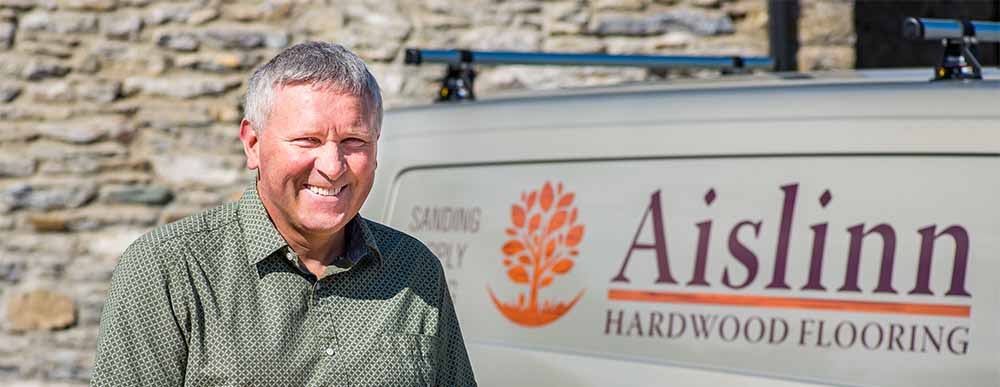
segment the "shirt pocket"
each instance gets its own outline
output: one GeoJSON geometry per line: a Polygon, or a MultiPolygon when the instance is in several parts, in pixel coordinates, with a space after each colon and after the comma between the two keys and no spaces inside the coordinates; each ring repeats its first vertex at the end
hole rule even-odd
{"type": "Polygon", "coordinates": [[[434,360],[438,345],[436,337],[416,334],[386,334],[377,337],[376,349],[377,354],[375,369],[384,372],[383,377],[375,378],[394,386],[432,386],[435,381],[435,367],[434,360]]]}

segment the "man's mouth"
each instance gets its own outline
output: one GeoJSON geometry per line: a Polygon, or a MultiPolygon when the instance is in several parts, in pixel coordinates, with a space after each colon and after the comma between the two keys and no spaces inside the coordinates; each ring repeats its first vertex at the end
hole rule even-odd
{"type": "Polygon", "coordinates": [[[305,185],[306,189],[315,194],[321,196],[334,196],[338,194],[346,186],[342,186],[335,188],[326,188],[315,186],[309,185],[305,185]]]}

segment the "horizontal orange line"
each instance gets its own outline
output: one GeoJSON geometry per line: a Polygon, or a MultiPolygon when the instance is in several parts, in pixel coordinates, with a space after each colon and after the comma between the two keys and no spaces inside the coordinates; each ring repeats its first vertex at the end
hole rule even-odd
{"type": "Polygon", "coordinates": [[[608,300],[692,304],[715,305],[727,305],[747,307],[789,309],[828,310],[871,313],[882,313],[938,316],[961,317],[969,318],[971,312],[971,306],[965,305],[952,305],[882,302],[855,301],[748,295],[712,294],[700,293],[684,293],[653,291],[609,289],[608,294],[608,300]]]}

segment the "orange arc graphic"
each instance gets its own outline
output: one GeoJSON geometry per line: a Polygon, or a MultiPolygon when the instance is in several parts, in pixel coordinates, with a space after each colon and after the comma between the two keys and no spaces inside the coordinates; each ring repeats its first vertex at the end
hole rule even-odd
{"type": "Polygon", "coordinates": [[[530,327],[536,327],[548,324],[560,318],[573,308],[580,299],[584,293],[582,289],[569,303],[558,303],[554,305],[534,310],[512,304],[506,304],[498,300],[492,290],[487,286],[488,292],[493,302],[499,311],[507,318],[511,321],[519,325],[530,327]]]}
{"type": "Polygon", "coordinates": [[[963,305],[879,302],[821,299],[768,296],[695,293],[685,293],[618,289],[608,289],[608,300],[688,304],[722,305],[764,308],[787,309],[828,310],[851,312],[900,314],[955,317],[969,318],[971,314],[971,306],[963,305]]]}

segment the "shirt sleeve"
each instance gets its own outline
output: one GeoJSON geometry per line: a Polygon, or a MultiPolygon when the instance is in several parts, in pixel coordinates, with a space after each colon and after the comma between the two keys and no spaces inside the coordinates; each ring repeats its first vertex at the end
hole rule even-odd
{"type": "Polygon", "coordinates": [[[452,300],[442,268],[439,285],[441,289],[441,304],[439,320],[439,346],[437,378],[436,387],[448,387],[457,386],[464,387],[477,385],[474,376],[457,318],[452,300]]]}
{"type": "Polygon", "coordinates": [[[108,296],[102,312],[94,372],[91,386],[123,386],[127,385],[170,386],[183,386],[187,359],[187,343],[185,329],[186,313],[177,313],[182,309],[184,294],[172,279],[178,277],[171,269],[177,266],[147,241],[140,240],[132,244],[121,257],[114,271],[108,296]]]}

